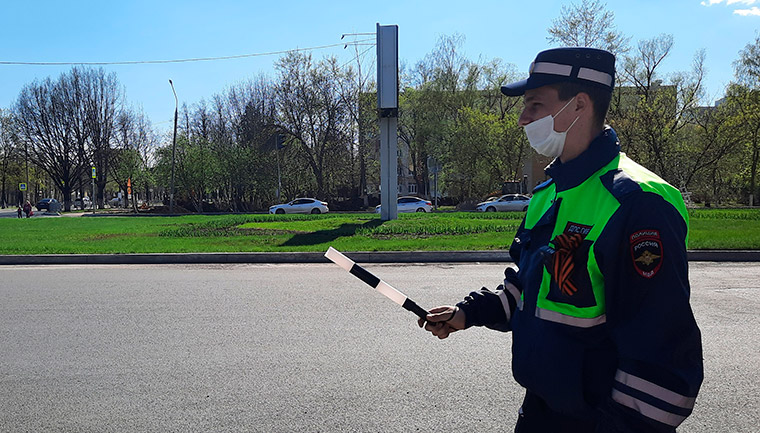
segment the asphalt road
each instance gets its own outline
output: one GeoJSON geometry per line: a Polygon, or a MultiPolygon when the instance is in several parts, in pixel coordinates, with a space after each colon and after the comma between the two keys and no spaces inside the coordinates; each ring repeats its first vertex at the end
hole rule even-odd
{"type": "MultiPolygon", "coordinates": [[[[442,342],[417,328],[415,317],[332,264],[297,265],[122,265],[0,266],[0,431],[145,432],[149,431],[362,432],[456,431],[475,432],[511,431],[523,392],[509,373],[511,336],[479,328],[457,333],[442,342]]],[[[706,378],[693,415],[681,426],[679,432],[757,432],[760,424],[760,338],[760,263],[691,263],[692,305],[704,335],[706,378]]],[[[481,285],[498,286],[504,266],[476,264],[430,265],[371,265],[367,267],[425,307],[454,302],[481,285]]]]}
{"type": "MultiPolygon", "coordinates": [[[[17,211],[17,207],[11,206],[0,210],[0,218],[18,218],[17,211]]],[[[62,215],[51,213],[44,210],[39,210],[33,206],[33,215],[29,218],[50,217],[58,217],[62,215]]],[[[23,218],[26,218],[25,214],[21,214],[23,218]]]]}

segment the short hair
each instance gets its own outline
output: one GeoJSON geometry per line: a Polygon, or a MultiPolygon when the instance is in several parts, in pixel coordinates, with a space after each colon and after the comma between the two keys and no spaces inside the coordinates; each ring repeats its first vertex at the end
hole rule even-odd
{"type": "Polygon", "coordinates": [[[605,122],[605,118],[611,102],[612,94],[609,90],[592,85],[588,85],[576,82],[563,82],[547,85],[554,89],[558,92],[558,96],[561,101],[566,101],[574,97],[579,93],[587,93],[593,104],[593,119],[596,125],[602,128],[605,122]]]}

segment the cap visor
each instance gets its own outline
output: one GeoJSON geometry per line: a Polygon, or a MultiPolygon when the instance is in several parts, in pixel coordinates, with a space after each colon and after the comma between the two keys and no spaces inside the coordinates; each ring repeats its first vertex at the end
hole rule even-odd
{"type": "Polygon", "coordinates": [[[504,95],[509,96],[520,96],[524,94],[527,87],[527,79],[520,81],[506,85],[501,87],[501,91],[504,95]]]}

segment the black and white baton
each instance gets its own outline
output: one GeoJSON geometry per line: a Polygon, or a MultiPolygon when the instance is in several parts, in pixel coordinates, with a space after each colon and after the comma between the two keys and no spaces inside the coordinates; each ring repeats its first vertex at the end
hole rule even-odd
{"type": "Polygon", "coordinates": [[[325,257],[379,291],[379,292],[404,308],[414,313],[422,319],[426,318],[428,312],[421,307],[405,295],[353,261],[334,248],[330,247],[325,254],[325,257]]]}

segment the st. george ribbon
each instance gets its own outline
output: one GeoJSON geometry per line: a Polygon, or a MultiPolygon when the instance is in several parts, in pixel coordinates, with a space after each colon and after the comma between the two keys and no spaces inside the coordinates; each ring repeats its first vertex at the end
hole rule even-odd
{"type": "Polygon", "coordinates": [[[360,279],[372,287],[377,289],[380,293],[389,298],[406,309],[414,313],[422,319],[426,318],[428,312],[421,307],[402,293],[359,265],[331,246],[325,254],[325,257],[360,279]]]}

